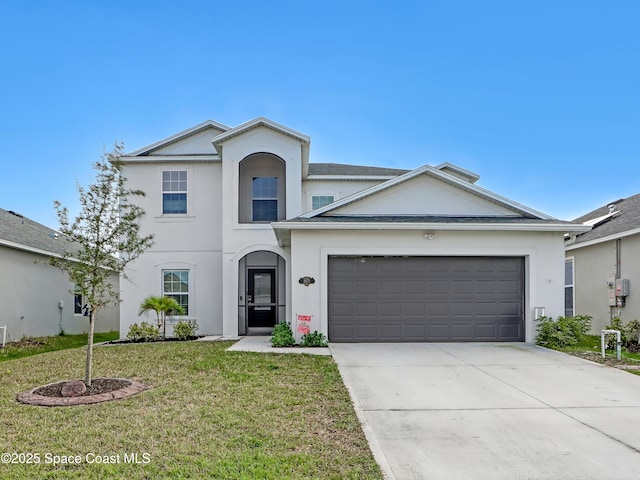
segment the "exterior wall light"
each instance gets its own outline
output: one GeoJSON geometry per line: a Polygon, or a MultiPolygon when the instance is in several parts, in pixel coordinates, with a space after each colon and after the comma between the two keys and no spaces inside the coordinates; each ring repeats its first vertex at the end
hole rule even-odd
{"type": "Polygon", "coordinates": [[[306,277],[302,277],[298,280],[299,284],[301,284],[305,286],[308,286],[315,283],[315,279],[313,277],[305,276],[306,277]]]}

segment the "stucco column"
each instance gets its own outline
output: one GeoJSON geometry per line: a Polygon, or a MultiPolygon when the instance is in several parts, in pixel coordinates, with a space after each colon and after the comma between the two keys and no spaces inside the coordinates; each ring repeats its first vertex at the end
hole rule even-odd
{"type": "Polygon", "coordinates": [[[222,298],[223,336],[228,337],[238,337],[238,264],[234,257],[234,253],[223,253],[222,268],[222,278],[224,279],[222,283],[222,298]]]}

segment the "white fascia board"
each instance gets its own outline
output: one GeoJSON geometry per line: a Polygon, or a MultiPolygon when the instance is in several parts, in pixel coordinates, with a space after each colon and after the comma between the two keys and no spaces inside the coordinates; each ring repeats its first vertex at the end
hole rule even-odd
{"type": "Polygon", "coordinates": [[[258,117],[231,129],[212,138],[212,143],[216,146],[234,137],[242,134],[252,129],[262,126],[291,137],[301,142],[306,144],[310,143],[310,137],[287,127],[272,121],[264,117],[258,117]]]}
{"type": "Polygon", "coordinates": [[[50,257],[63,258],[62,254],[55,253],[45,250],[32,247],[22,244],[5,240],[0,239],[0,245],[9,248],[28,252],[50,257]]]}
{"type": "Polygon", "coordinates": [[[126,156],[138,156],[144,153],[158,148],[164,145],[173,143],[209,126],[225,131],[227,131],[231,128],[213,120],[206,120],[206,121],[161,140],[149,145],[126,154],[126,156]]]}
{"type": "Polygon", "coordinates": [[[570,225],[562,223],[538,224],[532,223],[505,224],[500,222],[492,223],[458,223],[418,222],[414,223],[404,222],[336,222],[332,223],[326,222],[275,222],[271,224],[274,230],[390,230],[427,230],[441,231],[445,230],[452,231],[458,230],[473,231],[528,231],[551,232],[584,232],[590,229],[580,224],[570,225]]]}
{"type": "Polygon", "coordinates": [[[565,251],[576,250],[581,248],[590,246],[630,236],[640,234],[640,228],[636,228],[634,229],[622,232],[599,238],[588,241],[581,243],[568,246],[565,247],[565,251]]]}
{"type": "Polygon", "coordinates": [[[304,180],[324,181],[322,180],[331,181],[385,181],[398,177],[394,175],[377,176],[371,175],[310,175],[304,180]]]}
{"type": "MultiPolygon", "coordinates": [[[[444,162],[434,167],[439,170],[442,170],[447,168],[457,172],[462,175],[468,178],[470,183],[474,183],[479,180],[480,176],[474,172],[472,172],[449,162],[444,162]]],[[[445,173],[447,172],[442,172],[445,173]]]]}
{"type": "Polygon", "coordinates": [[[307,213],[301,216],[303,218],[310,218],[330,211],[372,195],[424,173],[460,188],[463,190],[512,209],[524,214],[529,214],[539,219],[550,220],[555,220],[554,218],[487,190],[448,174],[441,172],[436,168],[429,165],[423,166],[387,181],[346,197],[324,207],[307,213]]]}
{"type": "Polygon", "coordinates": [[[139,164],[162,163],[182,162],[203,163],[219,162],[220,158],[219,155],[211,154],[203,154],[199,155],[160,155],[138,156],[134,156],[126,155],[119,158],[126,164],[139,164]]]}

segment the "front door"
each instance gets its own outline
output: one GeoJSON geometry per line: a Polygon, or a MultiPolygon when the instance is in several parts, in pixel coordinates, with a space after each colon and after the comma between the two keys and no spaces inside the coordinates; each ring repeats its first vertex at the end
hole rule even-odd
{"type": "Polygon", "coordinates": [[[277,309],[276,296],[276,268],[248,268],[247,316],[247,325],[249,328],[264,327],[273,327],[276,323],[276,313],[277,309]]]}

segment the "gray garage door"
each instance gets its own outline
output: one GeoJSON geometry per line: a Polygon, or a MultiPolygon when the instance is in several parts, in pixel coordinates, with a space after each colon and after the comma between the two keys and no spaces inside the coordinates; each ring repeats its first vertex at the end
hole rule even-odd
{"type": "Polygon", "coordinates": [[[524,341],[524,259],[520,257],[329,257],[329,340],[335,342],[391,342],[524,341]]]}

